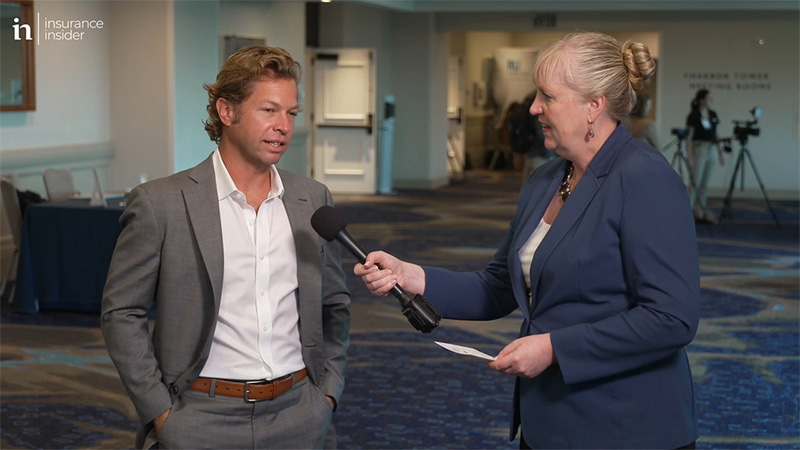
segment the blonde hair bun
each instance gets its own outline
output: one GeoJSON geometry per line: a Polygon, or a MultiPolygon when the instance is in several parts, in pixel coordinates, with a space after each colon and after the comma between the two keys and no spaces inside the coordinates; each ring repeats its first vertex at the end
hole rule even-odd
{"type": "Polygon", "coordinates": [[[602,96],[606,97],[608,114],[617,121],[629,115],[636,101],[636,94],[655,73],[655,64],[646,45],[639,43],[627,43],[621,46],[619,42],[610,35],[594,32],[577,32],[566,35],[563,39],[552,42],[541,49],[534,65],[533,72],[534,84],[539,85],[545,80],[551,80],[558,76],[585,101],[602,96]]]}
{"type": "Polygon", "coordinates": [[[655,73],[656,66],[651,56],[648,48],[644,44],[629,41],[623,46],[622,55],[625,66],[628,72],[629,81],[634,90],[639,91],[643,88],[645,84],[655,73]]]}

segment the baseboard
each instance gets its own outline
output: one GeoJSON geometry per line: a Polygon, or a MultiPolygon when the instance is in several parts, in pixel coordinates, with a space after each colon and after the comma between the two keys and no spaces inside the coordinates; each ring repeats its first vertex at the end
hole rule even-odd
{"type": "Polygon", "coordinates": [[[433,179],[397,179],[392,181],[392,187],[397,189],[432,190],[449,185],[449,177],[445,176],[433,179]]]}
{"type": "MultiPolygon", "coordinates": [[[[800,191],[786,190],[771,190],[767,189],[766,192],[767,197],[772,201],[800,201],[800,191]]],[[[739,199],[764,199],[764,193],[757,187],[755,188],[748,188],[744,190],[734,189],[731,195],[732,200],[739,199]]],[[[708,196],[712,198],[725,198],[727,195],[727,188],[708,188],[708,196]]]]}

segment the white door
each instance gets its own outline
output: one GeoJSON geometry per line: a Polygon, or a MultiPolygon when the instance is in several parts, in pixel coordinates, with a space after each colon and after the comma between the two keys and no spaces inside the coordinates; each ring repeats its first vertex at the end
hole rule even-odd
{"type": "Polygon", "coordinates": [[[313,75],[312,110],[312,170],[313,178],[325,184],[334,193],[372,194],[376,192],[376,142],[374,118],[375,104],[373,51],[366,49],[316,49],[312,57],[313,75]]]}
{"type": "Polygon", "coordinates": [[[451,179],[458,180],[463,178],[465,166],[465,145],[464,126],[465,114],[464,105],[466,92],[464,78],[463,62],[460,57],[450,56],[448,63],[448,92],[447,101],[448,135],[447,145],[448,159],[448,173],[451,179]]]}

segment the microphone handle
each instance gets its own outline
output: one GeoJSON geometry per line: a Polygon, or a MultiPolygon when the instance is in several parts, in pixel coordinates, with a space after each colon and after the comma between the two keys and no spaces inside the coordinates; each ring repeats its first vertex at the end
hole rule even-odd
{"type": "Polygon", "coordinates": [[[343,245],[357,258],[359,262],[363,264],[366,260],[366,253],[362,247],[350,236],[346,229],[343,228],[336,236],[336,239],[343,245]]]}
{"type": "MultiPolygon", "coordinates": [[[[346,229],[343,229],[337,234],[336,239],[344,246],[363,264],[366,260],[367,255],[363,248],[349,234],[346,229]]],[[[395,285],[390,292],[398,299],[403,307],[407,307],[413,298],[411,295],[404,290],[399,285],[395,285]]]]}
{"type": "MultiPolygon", "coordinates": [[[[396,284],[391,290],[392,295],[396,297],[400,304],[404,315],[414,328],[425,333],[429,333],[437,327],[442,317],[436,309],[420,294],[413,295],[404,290],[400,285],[396,284]]],[[[351,237],[344,227],[337,235],[336,239],[343,245],[363,264],[366,260],[366,253],[362,247],[351,237]]]]}

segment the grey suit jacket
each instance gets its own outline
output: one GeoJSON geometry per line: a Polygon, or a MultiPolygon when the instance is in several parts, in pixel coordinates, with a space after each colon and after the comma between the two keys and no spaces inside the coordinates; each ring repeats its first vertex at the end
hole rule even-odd
{"type": "MultiPolygon", "coordinates": [[[[130,193],[128,205],[120,220],[122,230],[114,252],[103,296],[101,327],[109,353],[143,424],[137,438],[137,448],[142,446],[155,418],[171,407],[174,400],[197,378],[207,359],[219,310],[223,279],[223,250],[221,226],[213,164],[210,157],[196,167],[137,187],[130,193]],[[157,316],[151,333],[148,314],[155,300],[157,316]]],[[[299,325],[303,356],[311,382],[338,402],[344,387],[346,355],[349,344],[350,298],[341,264],[339,244],[325,241],[314,232],[309,219],[319,206],[332,204],[332,197],[325,185],[280,170],[285,189],[283,200],[293,233],[297,255],[299,325]]]]}

